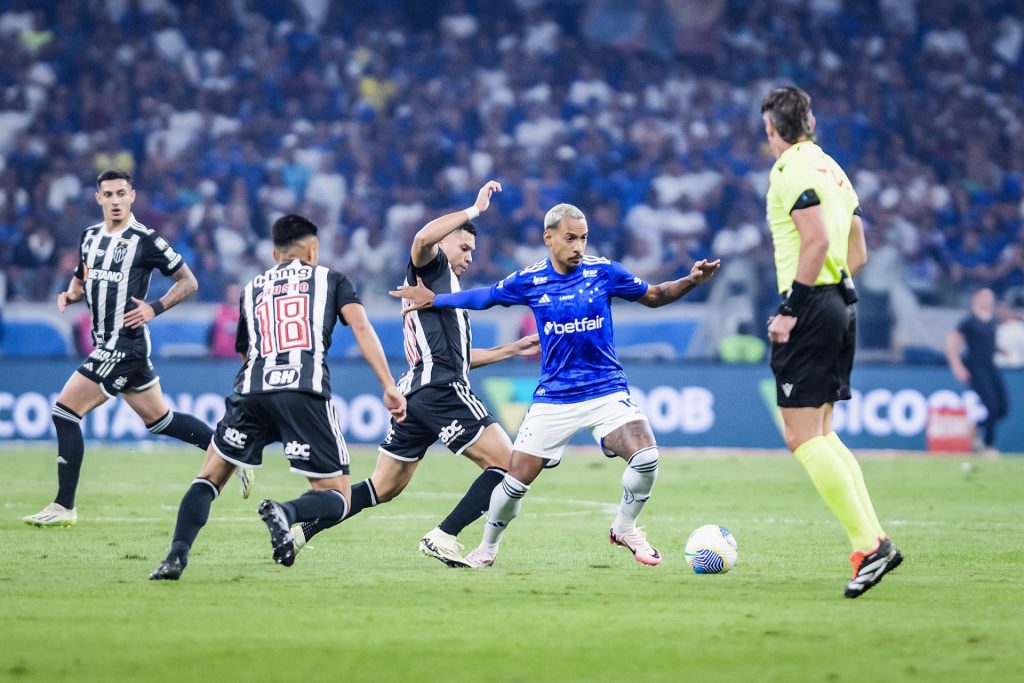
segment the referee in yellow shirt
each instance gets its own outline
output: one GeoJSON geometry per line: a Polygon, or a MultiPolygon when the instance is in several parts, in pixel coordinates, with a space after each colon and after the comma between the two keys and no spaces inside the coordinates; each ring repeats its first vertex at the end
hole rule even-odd
{"type": "Polygon", "coordinates": [[[776,158],[767,195],[767,214],[771,229],[779,291],[785,298],[767,326],[772,347],[770,364],[776,379],[777,401],[784,423],[786,444],[808,473],[818,491],[847,532],[853,548],[850,558],[854,573],[843,594],[849,598],[858,598],[902,562],[903,556],[884,531],[877,519],[857,460],[832,429],[831,416],[834,401],[849,399],[856,332],[856,295],[850,275],[863,265],[867,257],[858,197],[842,168],[813,141],[815,123],[809,94],[793,86],[773,89],[764,97],[761,110],[769,145],[776,158]]]}

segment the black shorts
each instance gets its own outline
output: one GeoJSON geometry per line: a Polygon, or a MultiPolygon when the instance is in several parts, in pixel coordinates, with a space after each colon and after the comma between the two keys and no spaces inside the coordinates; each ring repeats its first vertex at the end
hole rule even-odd
{"type": "Polygon", "coordinates": [[[856,308],[846,303],[837,286],[826,286],[813,289],[786,344],[772,343],[770,364],[776,379],[777,405],[781,407],[816,407],[850,398],[850,381],[856,342],[856,308]]]}
{"type": "Polygon", "coordinates": [[[99,348],[93,351],[76,371],[100,385],[102,391],[110,398],[114,398],[120,393],[138,392],[149,388],[159,381],[151,361],[148,357],[126,357],[126,352],[118,350],[110,351],[99,348]]]}
{"type": "Polygon", "coordinates": [[[428,448],[439,439],[454,453],[460,454],[478,439],[486,427],[495,422],[483,402],[479,400],[468,386],[460,382],[454,382],[448,385],[428,385],[407,396],[408,406],[406,419],[400,423],[392,422],[389,430],[380,446],[380,450],[395,459],[403,461],[416,461],[423,458],[428,448]]]}
{"type": "Polygon", "coordinates": [[[333,404],[329,399],[304,392],[283,390],[278,392],[243,395],[232,393],[225,401],[225,415],[217,425],[212,443],[216,452],[225,460],[237,466],[254,469],[262,466],[262,453],[265,446],[278,440],[284,444],[284,455],[289,460],[291,471],[313,478],[326,478],[349,473],[349,456],[333,404]]]}

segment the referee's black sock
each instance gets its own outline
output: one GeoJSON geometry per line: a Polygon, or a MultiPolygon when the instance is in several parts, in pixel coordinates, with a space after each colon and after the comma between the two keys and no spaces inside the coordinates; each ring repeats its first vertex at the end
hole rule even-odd
{"type": "Polygon", "coordinates": [[[154,434],[163,434],[178,439],[196,446],[205,451],[209,445],[213,435],[213,430],[207,425],[192,415],[169,411],[164,416],[146,426],[149,431],[154,434]]]}
{"type": "Polygon", "coordinates": [[[52,418],[56,431],[58,442],[58,491],[55,502],[69,510],[74,508],[77,487],[84,454],[84,442],[80,424],[81,416],[62,404],[57,402],[52,410],[52,418]]]}
{"type": "Polygon", "coordinates": [[[468,526],[480,517],[487,511],[493,489],[500,484],[506,472],[503,468],[489,467],[482,472],[474,481],[463,497],[456,506],[440,524],[439,528],[446,533],[457,536],[468,526]]]}
{"type": "Polygon", "coordinates": [[[187,563],[189,550],[202,527],[206,524],[212,503],[219,494],[218,488],[210,481],[204,478],[195,478],[180,502],[171,550],[167,557],[167,561],[171,561],[177,557],[184,567],[187,563]]]}
{"type": "Polygon", "coordinates": [[[343,496],[340,492],[332,490],[310,490],[298,498],[281,504],[290,525],[299,522],[311,522],[318,519],[334,520],[337,524],[345,515],[347,503],[343,496]]]}
{"type": "Polygon", "coordinates": [[[371,480],[368,478],[352,486],[350,506],[346,515],[339,518],[329,518],[321,517],[310,521],[306,521],[301,524],[302,531],[307,542],[315,535],[350,518],[367,507],[372,507],[378,504],[376,493],[371,480]]]}

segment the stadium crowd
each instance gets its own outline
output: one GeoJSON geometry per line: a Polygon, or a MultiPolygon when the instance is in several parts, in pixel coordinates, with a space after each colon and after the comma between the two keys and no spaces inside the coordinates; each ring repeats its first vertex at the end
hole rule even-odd
{"type": "Polygon", "coordinates": [[[963,292],[982,284],[1024,304],[1024,23],[1014,0],[931,0],[927,3],[898,0],[672,1],[562,0],[404,2],[400,0],[230,0],[97,0],[93,2],[0,0],[0,260],[9,300],[44,300],[67,285],[82,229],[99,220],[92,198],[96,173],[112,166],[133,172],[139,193],[135,216],[167,238],[190,264],[200,283],[200,301],[222,302],[227,286],[266,268],[268,227],[282,212],[301,212],[322,226],[324,262],[350,275],[371,300],[401,279],[410,237],[429,217],[471,204],[481,182],[494,177],[505,187],[485,221],[469,282],[489,282],[545,256],[540,224],[546,208],[566,200],[588,212],[593,253],[612,256],[648,279],[679,277],[699,257],[723,258],[719,297],[746,296],[759,314],[773,300],[771,250],[762,208],[772,157],[767,153],[758,106],[766,89],[788,79],[814,95],[820,144],[849,171],[862,201],[873,258],[863,277],[866,290],[887,291],[896,280],[923,303],[961,304],[963,292]]]}

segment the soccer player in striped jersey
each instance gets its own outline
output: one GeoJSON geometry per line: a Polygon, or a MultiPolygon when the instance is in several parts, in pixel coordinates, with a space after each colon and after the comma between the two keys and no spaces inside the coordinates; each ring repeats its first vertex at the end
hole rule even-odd
{"type": "Polygon", "coordinates": [[[178,580],[187,563],[189,552],[198,534],[207,521],[211,505],[235,468],[261,468],[263,448],[271,442],[281,441],[292,472],[304,475],[312,487],[302,496],[284,503],[263,499],[258,511],[269,530],[274,561],[289,567],[294,561],[294,542],[288,526],[317,519],[337,521],[345,516],[350,501],[349,456],[331,397],[330,372],[326,359],[337,320],[350,327],[361,351],[382,385],[384,403],[399,424],[406,415],[406,399],[395,386],[379,339],[351,282],[343,275],[318,264],[317,226],[303,216],[285,215],[272,225],[275,266],[246,283],[241,298],[236,348],[242,355],[243,363],[200,472],[181,501],[171,549],[165,560],[149,575],[152,580],[178,580]]]}
{"type": "Polygon", "coordinates": [[[56,306],[61,313],[69,305],[85,300],[92,315],[92,335],[96,348],[64,385],[51,412],[58,440],[58,492],[56,498],[40,512],[22,519],[33,526],[73,526],[77,520],[75,496],[85,450],[79,421],[93,409],[120,394],[154,434],[164,434],[206,449],[213,433],[205,423],[188,414],[169,411],[150,357],[151,344],[146,323],[197,291],[197,281],[179,254],[163,239],[137,221],[131,211],[136,194],[128,172],[107,169],[97,177],[96,201],[102,208],[104,221],[84,230],[79,248],[79,263],[67,291],[59,293],[56,306]],[[174,284],[161,298],[145,302],[153,268],[174,279],[174,284]]]}
{"type": "Polygon", "coordinates": [[[719,267],[719,262],[698,261],[686,277],[652,286],[609,259],[584,255],[589,231],[584,214],[574,205],[558,204],[544,218],[544,238],[550,258],[516,272],[491,287],[437,295],[421,285],[401,287],[390,294],[409,300],[411,309],[422,312],[426,307],[482,309],[498,304],[505,306],[520,304],[530,306],[537,321],[542,355],[542,373],[532,404],[517,434],[509,470],[491,495],[482,544],[464,558],[465,566],[482,567],[493,564],[503,532],[518,513],[524,496],[543,468],[557,466],[567,444],[580,429],[590,429],[608,457],[620,456],[627,464],[622,476],[623,496],[609,535],[611,543],[626,547],[638,562],[648,565],[660,565],[661,557],[635,522],[652,492],[658,469],[658,449],[645,415],[630,397],[627,380],[615,353],[610,304],[614,296],[655,308],[674,302],[710,278],[719,267]]]}
{"type": "MultiPolygon", "coordinates": [[[[450,566],[466,566],[456,537],[486,510],[492,489],[502,480],[508,466],[512,445],[510,439],[469,386],[469,369],[492,363],[517,355],[528,356],[537,352],[536,334],[492,349],[473,349],[470,320],[466,311],[454,309],[430,309],[405,316],[405,347],[409,368],[397,384],[408,399],[408,417],[402,424],[394,420],[380,447],[377,463],[372,476],[352,487],[352,505],[346,520],[364,509],[395,499],[407,486],[428,448],[439,439],[454,453],[465,456],[483,470],[450,514],[420,540],[420,551],[450,566]]],[[[442,216],[425,225],[413,239],[405,283],[425,282],[437,292],[458,292],[460,277],[469,269],[476,243],[476,230],[471,221],[489,208],[492,194],[501,190],[500,184],[490,180],[480,189],[474,207],[442,216]]],[[[337,523],[332,520],[319,520],[292,529],[299,547],[317,533],[337,523]]]]}

